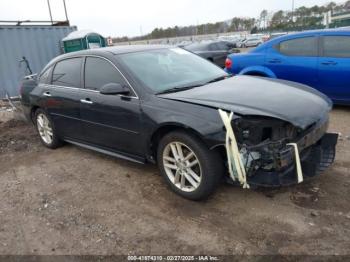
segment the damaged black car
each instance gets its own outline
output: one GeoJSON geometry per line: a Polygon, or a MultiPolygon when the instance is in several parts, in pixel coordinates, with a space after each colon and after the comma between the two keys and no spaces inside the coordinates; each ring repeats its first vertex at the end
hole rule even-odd
{"type": "Polygon", "coordinates": [[[43,144],[52,149],[57,148],[66,142],[114,156],[142,163],[157,163],[161,174],[171,189],[185,198],[196,200],[207,198],[224,178],[244,187],[289,185],[299,183],[318,174],[333,163],[335,156],[335,148],[338,138],[337,134],[327,133],[330,111],[333,105],[328,98],[312,88],[291,82],[247,76],[232,77],[220,68],[200,57],[183,49],[164,46],[121,46],[74,52],[54,58],[38,76],[29,77],[23,81],[21,89],[22,105],[27,118],[34,123],[43,144]]]}

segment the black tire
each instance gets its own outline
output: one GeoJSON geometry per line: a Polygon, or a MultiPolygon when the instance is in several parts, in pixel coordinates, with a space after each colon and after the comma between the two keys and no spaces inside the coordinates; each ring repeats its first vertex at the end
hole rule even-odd
{"type": "Polygon", "coordinates": [[[157,153],[157,161],[159,169],[169,187],[176,193],[185,198],[192,200],[202,200],[207,198],[214,192],[222,178],[223,172],[223,160],[219,153],[213,150],[209,150],[200,139],[193,135],[182,131],[175,131],[170,133],[169,133],[162,138],[159,143],[157,153]],[[190,148],[195,154],[200,164],[201,170],[201,180],[197,189],[191,192],[185,192],[180,189],[171,181],[166,173],[163,162],[163,153],[167,145],[172,142],[179,142],[190,148]]]}
{"type": "Polygon", "coordinates": [[[41,143],[45,146],[51,149],[55,149],[61,146],[62,146],[63,143],[59,138],[56,131],[54,124],[49,115],[46,111],[40,108],[38,108],[35,112],[34,117],[34,121],[33,121],[38,133],[41,143]],[[52,130],[52,139],[51,143],[46,143],[40,134],[37,121],[39,115],[41,115],[41,114],[45,115],[49,122],[49,124],[52,130]]]}

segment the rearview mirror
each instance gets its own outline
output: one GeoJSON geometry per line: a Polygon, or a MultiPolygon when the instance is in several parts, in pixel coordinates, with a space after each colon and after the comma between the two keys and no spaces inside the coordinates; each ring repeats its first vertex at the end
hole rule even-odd
{"type": "Polygon", "coordinates": [[[106,95],[118,95],[116,94],[122,95],[126,95],[130,93],[130,89],[118,83],[109,83],[105,85],[100,89],[100,93],[106,95]]]}

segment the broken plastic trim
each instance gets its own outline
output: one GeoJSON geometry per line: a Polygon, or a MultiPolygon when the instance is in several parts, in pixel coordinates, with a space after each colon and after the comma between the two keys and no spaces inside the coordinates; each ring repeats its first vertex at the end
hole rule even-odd
{"type": "MultiPolygon", "coordinates": [[[[249,184],[247,183],[246,172],[242,159],[238,146],[231,122],[233,116],[233,112],[227,113],[219,108],[218,110],[219,114],[223,122],[226,129],[226,140],[225,144],[230,177],[234,181],[238,180],[243,187],[244,188],[249,188],[249,184]]],[[[303,175],[301,166],[301,162],[297,143],[288,143],[287,146],[291,146],[294,148],[297,178],[298,183],[304,182],[303,175]]]]}
{"type": "Polygon", "coordinates": [[[304,182],[303,181],[303,175],[302,171],[300,158],[299,153],[298,147],[296,143],[288,143],[290,144],[286,144],[294,147],[295,157],[296,167],[298,183],[304,182]]]}
{"type": "Polygon", "coordinates": [[[232,128],[231,122],[233,115],[233,111],[229,114],[222,110],[218,109],[219,114],[223,122],[226,129],[226,144],[225,144],[228,162],[230,176],[234,182],[235,181],[238,180],[243,187],[249,189],[249,185],[246,178],[246,171],[241,158],[241,155],[238,148],[237,141],[232,128]]]}

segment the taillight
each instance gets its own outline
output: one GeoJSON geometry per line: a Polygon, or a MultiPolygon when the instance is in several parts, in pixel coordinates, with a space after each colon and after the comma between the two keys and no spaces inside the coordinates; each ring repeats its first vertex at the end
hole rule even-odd
{"type": "Polygon", "coordinates": [[[228,58],[226,58],[225,63],[225,68],[227,69],[231,69],[232,67],[232,60],[228,58]]]}

